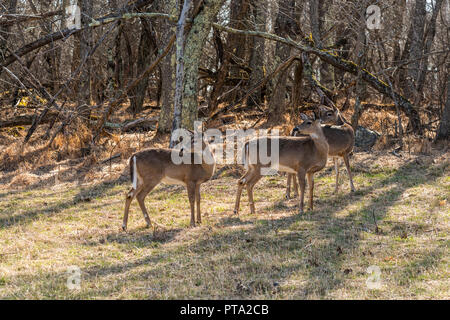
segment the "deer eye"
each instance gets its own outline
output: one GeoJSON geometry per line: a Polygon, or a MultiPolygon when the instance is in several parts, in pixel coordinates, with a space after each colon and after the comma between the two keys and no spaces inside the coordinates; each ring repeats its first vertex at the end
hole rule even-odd
{"type": "Polygon", "coordinates": [[[310,125],[313,123],[310,121],[308,121],[307,124],[310,125]]]}

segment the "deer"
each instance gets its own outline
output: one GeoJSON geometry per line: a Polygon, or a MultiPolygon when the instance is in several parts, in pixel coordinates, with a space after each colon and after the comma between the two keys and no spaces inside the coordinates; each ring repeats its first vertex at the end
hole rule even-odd
{"type": "Polygon", "coordinates": [[[201,133],[185,130],[182,136],[191,144],[186,147],[186,141],[183,142],[184,146],[179,150],[175,148],[150,148],[133,154],[129,159],[130,175],[132,183],[132,187],[126,195],[125,208],[122,227],[123,231],[127,230],[128,215],[131,202],[136,197],[148,228],[152,226],[145,204],[145,197],[161,182],[168,184],[176,184],[186,186],[191,212],[190,226],[194,228],[196,224],[194,212],[196,203],[197,223],[201,224],[200,197],[200,188],[201,184],[207,181],[213,176],[216,164],[213,153],[209,147],[208,143],[201,133]],[[199,138],[201,138],[203,153],[196,151],[195,147],[199,142],[199,138]],[[174,155],[177,161],[182,163],[173,163],[174,155]],[[192,152],[191,146],[195,146],[192,152]]]}
{"type": "MultiPolygon", "coordinates": [[[[350,167],[349,158],[354,146],[354,131],[351,125],[348,124],[337,108],[332,108],[324,106],[319,106],[319,116],[323,123],[322,128],[329,146],[329,151],[328,156],[333,157],[335,171],[336,177],[336,181],[334,193],[338,193],[339,185],[339,157],[343,158],[349,176],[351,192],[355,191],[350,167]]],[[[288,174],[287,180],[286,199],[290,199],[290,193],[291,181],[293,181],[294,187],[294,196],[298,196],[298,185],[295,176],[292,174],[288,174]]],[[[290,134],[297,137],[299,131],[294,128],[290,134]]]]}
{"type": "Polygon", "coordinates": [[[253,197],[253,189],[256,183],[262,178],[261,171],[262,168],[273,166],[274,164],[263,164],[259,155],[251,162],[249,162],[249,147],[251,143],[256,144],[259,150],[261,143],[266,143],[268,149],[268,153],[272,154],[271,139],[277,139],[278,145],[279,159],[275,167],[280,172],[287,172],[297,175],[300,186],[299,214],[304,213],[305,175],[307,179],[309,187],[309,208],[313,210],[314,173],[323,169],[326,165],[328,153],[328,143],[323,133],[319,118],[314,115],[310,117],[302,113],[301,118],[305,121],[296,127],[296,130],[309,136],[305,137],[282,136],[276,137],[259,137],[246,142],[243,149],[244,163],[247,169],[245,173],[238,181],[238,185],[236,197],[234,213],[239,214],[240,199],[244,186],[246,186],[251,214],[255,214],[255,207],[253,197]],[[266,142],[262,141],[264,139],[271,140],[266,142]]]}

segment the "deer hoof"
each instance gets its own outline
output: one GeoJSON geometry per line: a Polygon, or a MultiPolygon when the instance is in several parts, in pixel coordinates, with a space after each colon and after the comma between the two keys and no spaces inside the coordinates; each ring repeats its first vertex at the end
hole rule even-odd
{"type": "Polygon", "coordinates": [[[127,226],[126,225],[122,225],[122,229],[125,233],[127,230],[127,226]]]}
{"type": "Polygon", "coordinates": [[[286,194],[285,197],[286,200],[289,200],[290,199],[290,195],[286,194]]]}

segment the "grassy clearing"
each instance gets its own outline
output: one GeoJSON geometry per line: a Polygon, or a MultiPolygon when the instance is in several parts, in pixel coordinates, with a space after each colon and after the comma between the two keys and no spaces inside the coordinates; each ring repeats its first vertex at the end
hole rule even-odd
{"type": "Polygon", "coordinates": [[[146,198],[151,219],[166,227],[147,230],[137,202],[132,203],[128,234],[120,231],[125,191],[129,188],[128,173],[125,163],[120,164],[119,174],[108,181],[95,184],[84,184],[78,180],[60,181],[54,186],[54,179],[48,179],[45,187],[38,185],[21,190],[0,189],[0,299],[30,298],[49,299],[130,299],[212,298],[277,299],[395,299],[402,298],[449,299],[449,226],[450,166],[445,157],[435,163],[429,157],[400,159],[390,155],[376,156],[360,152],[354,159],[356,193],[350,195],[347,175],[341,173],[341,189],[338,195],[333,194],[334,176],[331,169],[323,171],[316,177],[315,210],[301,216],[297,215],[297,200],[284,200],[285,177],[267,177],[257,184],[255,191],[257,215],[250,216],[245,193],[243,197],[241,216],[231,216],[237,181],[231,170],[224,171],[218,179],[206,183],[202,188],[203,225],[189,229],[189,212],[186,192],[182,187],[161,185],[146,198]],[[66,285],[68,266],[77,266],[82,270],[81,290],[69,290],[66,285]],[[381,269],[381,289],[368,289],[366,284],[369,274],[365,271],[373,264],[381,269]]]}

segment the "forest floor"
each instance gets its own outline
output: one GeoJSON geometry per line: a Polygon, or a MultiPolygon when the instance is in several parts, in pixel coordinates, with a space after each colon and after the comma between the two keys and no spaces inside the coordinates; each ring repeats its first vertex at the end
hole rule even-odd
{"type": "Polygon", "coordinates": [[[210,299],[450,299],[449,251],[450,170],[449,153],[436,152],[429,156],[401,153],[401,157],[378,151],[369,153],[357,151],[351,160],[357,192],[351,194],[345,169],[341,166],[340,191],[334,195],[334,172],[330,162],[325,170],[316,175],[314,210],[298,216],[298,199],[284,200],[286,176],[266,176],[255,187],[256,215],[250,215],[246,195],[244,191],[239,217],[232,213],[239,169],[232,167],[219,168],[218,177],[202,185],[202,225],[189,229],[189,207],[185,188],[160,184],[146,199],[151,219],[161,225],[155,229],[144,229],[145,222],[136,201],[131,206],[128,232],[121,231],[125,192],[130,188],[127,160],[117,159],[81,173],[70,165],[43,167],[18,175],[12,172],[0,173],[0,299],[173,299],[210,299]],[[80,288],[70,289],[67,285],[72,265],[80,269],[80,288]]]}

